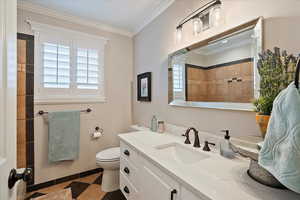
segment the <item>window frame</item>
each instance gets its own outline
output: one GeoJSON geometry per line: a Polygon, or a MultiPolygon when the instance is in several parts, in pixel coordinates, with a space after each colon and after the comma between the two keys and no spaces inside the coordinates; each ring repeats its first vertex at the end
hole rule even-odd
{"type": "Polygon", "coordinates": [[[30,24],[35,36],[35,75],[36,73],[34,87],[35,91],[34,100],[35,104],[47,104],[70,103],[97,103],[106,102],[105,89],[105,49],[108,39],[101,37],[80,32],[53,26],[30,21],[30,24]],[[43,84],[43,44],[47,42],[61,45],[65,45],[70,47],[70,86],[68,89],[60,88],[45,88],[43,84]],[[86,89],[77,89],[77,48],[94,49],[98,51],[98,90],[86,89]]]}

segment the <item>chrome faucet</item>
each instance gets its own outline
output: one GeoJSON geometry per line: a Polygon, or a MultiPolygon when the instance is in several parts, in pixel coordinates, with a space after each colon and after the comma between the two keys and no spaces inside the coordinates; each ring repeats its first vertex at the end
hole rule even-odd
{"type": "Polygon", "coordinates": [[[192,129],[194,132],[195,137],[194,144],[193,146],[197,148],[200,148],[200,145],[198,132],[195,128],[191,127],[192,128],[188,128],[186,132],[183,136],[187,137],[186,138],[185,142],[183,143],[187,144],[191,144],[189,137],[189,134],[192,129]]]}

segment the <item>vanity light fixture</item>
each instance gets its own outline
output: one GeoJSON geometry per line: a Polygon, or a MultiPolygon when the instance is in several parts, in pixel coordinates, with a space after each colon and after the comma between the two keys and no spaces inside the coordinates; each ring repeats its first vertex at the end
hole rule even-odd
{"type": "Polygon", "coordinates": [[[210,27],[217,26],[219,23],[221,16],[221,4],[222,4],[220,0],[212,0],[206,4],[196,10],[183,19],[176,28],[176,42],[180,42],[182,38],[182,35],[183,25],[192,20],[193,20],[193,29],[194,35],[198,35],[203,29],[203,25],[202,16],[209,11],[209,21],[210,27]]]}
{"type": "Polygon", "coordinates": [[[218,5],[217,5],[211,8],[210,15],[210,26],[214,27],[219,25],[221,18],[221,8],[220,4],[218,5]]]}
{"type": "Polygon", "coordinates": [[[176,29],[176,42],[180,43],[179,42],[181,41],[182,37],[182,26],[178,26],[176,29]]]}
{"type": "Polygon", "coordinates": [[[199,16],[198,16],[194,18],[193,21],[193,29],[194,35],[197,35],[202,31],[203,27],[203,23],[199,16]]]}

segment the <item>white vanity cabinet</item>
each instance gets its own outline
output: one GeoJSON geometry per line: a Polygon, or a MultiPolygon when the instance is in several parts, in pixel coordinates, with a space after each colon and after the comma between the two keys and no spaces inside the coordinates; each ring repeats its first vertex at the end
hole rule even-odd
{"type": "Polygon", "coordinates": [[[203,198],[201,198],[197,196],[193,193],[187,189],[183,187],[181,187],[180,200],[207,200],[203,198]]]}
{"type": "Polygon", "coordinates": [[[149,161],[146,157],[134,150],[125,143],[121,142],[120,177],[120,189],[127,199],[128,200],[205,200],[198,197],[194,194],[182,186],[175,180],[162,171],[156,166],[149,161]]]}
{"type": "Polygon", "coordinates": [[[140,184],[141,186],[140,193],[141,199],[146,200],[179,200],[179,184],[160,170],[146,159],[142,158],[141,161],[140,173],[140,177],[142,180],[140,184]]]}

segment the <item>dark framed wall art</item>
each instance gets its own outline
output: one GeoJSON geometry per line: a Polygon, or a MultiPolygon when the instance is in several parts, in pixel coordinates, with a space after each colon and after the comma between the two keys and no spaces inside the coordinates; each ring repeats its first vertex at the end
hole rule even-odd
{"type": "Polygon", "coordinates": [[[139,74],[137,77],[137,90],[138,88],[137,95],[137,100],[140,101],[150,102],[151,100],[151,72],[145,72],[147,73],[139,74]]]}

